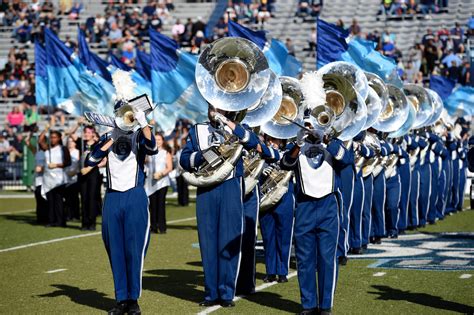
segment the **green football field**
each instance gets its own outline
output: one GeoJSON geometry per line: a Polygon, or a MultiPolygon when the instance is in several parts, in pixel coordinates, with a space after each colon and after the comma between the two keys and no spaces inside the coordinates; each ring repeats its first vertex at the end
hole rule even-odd
{"type": "MultiPolygon", "coordinates": [[[[21,314],[103,313],[114,305],[112,277],[108,259],[99,232],[80,232],[78,223],[69,223],[69,228],[45,228],[34,223],[34,199],[0,199],[0,313],[21,314]]],[[[474,240],[474,211],[464,211],[417,232],[434,239],[443,232],[472,232],[463,236],[467,242],[457,246],[458,238],[452,234],[446,246],[452,246],[451,257],[440,263],[449,266],[456,264],[462,266],[457,271],[447,271],[372,267],[379,261],[375,259],[351,259],[347,266],[341,267],[335,299],[334,314],[425,314],[474,313],[474,254],[472,244],[474,240]]],[[[196,304],[203,299],[203,276],[197,238],[194,204],[188,207],[181,208],[169,202],[167,207],[168,233],[164,235],[152,234],[143,275],[143,291],[140,304],[144,314],[194,314],[204,311],[220,314],[261,314],[296,313],[300,311],[299,291],[294,262],[292,262],[289,282],[284,284],[263,285],[265,268],[261,257],[257,261],[257,279],[258,293],[249,297],[244,297],[236,301],[236,307],[231,309],[214,308],[210,309],[201,308],[196,304]]],[[[398,243],[385,242],[383,246],[389,247],[398,243]]],[[[433,247],[431,241],[426,243],[426,248],[433,247]]],[[[418,264],[425,260],[411,261],[418,264]]],[[[407,263],[396,261],[399,266],[407,263]]]]}

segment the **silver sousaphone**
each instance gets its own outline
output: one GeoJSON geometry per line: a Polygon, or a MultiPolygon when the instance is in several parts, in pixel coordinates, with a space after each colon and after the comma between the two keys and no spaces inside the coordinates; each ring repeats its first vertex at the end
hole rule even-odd
{"type": "Polygon", "coordinates": [[[195,73],[197,87],[204,98],[215,107],[227,111],[238,111],[245,110],[254,105],[260,102],[270,84],[272,71],[270,69],[266,58],[257,45],[250,41],[239,37],[226,37],[218,40],[206,46],[202,52],[197,63],[195,73]]]}
{"type": "Polygon", "coordinates": [[[365,75],[368,81],[368,88],[369,92],[366,100],[367,110],[367,120],[364,129],[370,128],[377,120],[380,114],[385,108],[387,106],[389,95],[386,85],[380,77],[373,73],[365,72],[365,75]]]}
{"type": "Polygon", "coordinates": [[[403,91],[395,86],[391,84],[387,84],[389,94],[389,98],[387,104],[385,108],[380,114],[378,120],[374,123],[372,127],[377,130],[383,132],[393,132],[399,129],[406,121],[409,115],[410,110],[408,101],[403,91]]]}
{"type": "Polygon", "coordinates": [[[433,106],[432,101],[427,91],[422,87],[418,85],[412,84],[406,84],[403,86],[403,90],[407,98],[410,100],[414,107],[416,115],[415,117],[415,121],[413,124],[412,129],[416,129],[424,127],[433,114],[434,110],[433,106]]]}
{"type": "Polygon", "coordinates": [[[303,96],[299,82],[297,79],[291,77],[281,76],[279,80],[282,90],[282,97],[277,112],[261,126],[261,131],[275,138],[282,139],[287,139],[295,137],[300,128],[295,123],[302,125],[303,123],[303,117],[304,111],[302,103],[303,96]]]}

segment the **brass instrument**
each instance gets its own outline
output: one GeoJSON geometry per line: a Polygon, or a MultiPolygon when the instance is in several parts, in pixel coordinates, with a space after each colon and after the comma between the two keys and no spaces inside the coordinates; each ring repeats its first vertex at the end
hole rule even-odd
{"type": "MultiPolygon", "coordinates": [[[[261,50],[252,42],[242,38],[228,37],[216,41],[206,46],[200,55],[196,68],[195,74],[197,86],[203,97],[214,107],[238,117],[234,120],[241,121],[249,111],[253,115],[253,123],[259,123],[266,112],[274,111],[275,106],[271,99],[278,96],[278,87],[276,77],[269,68],[266,58],[261,50]]],[[[217,129],[224,135],[224,142],[217,147],[213,147],[203,152],[205,162],[197,172],[185,172],[183,176],[187,182],[198,187],[204,187],[217,184],[225,180],[230,175],[243,153],[243,145],[222,126],[217,129]]],[[[254,170],[247,169],[247,174],[255,174],[254,170]]],[[[254,166],[254,162],[247,161],[247,166],[254,166]]]]}
{"type": "Polygon", "coordinates": [[[262,196],[260,200],[260,211],[264,212],[265,211],[277,204],[288,190],[288,186],[292,176],[293,171],[288,171],[282,170],[278,168],[273,168],[263,183],[261,187],[261,194],[262,196]]]}
{"type": "Polygon", "coordinates": [[[260,154],[254,150],[253,150],[247,154],[243,156],[244,171],[245,191],[245,195],[251,192],[259,182],[259,178],[263,170],[265,162],[260,156],[260,154]]]}
{"type": "Polygon", "coordinates": [[[384,132],[393,132],[399,129],[404,124],[407,119],[409,115],[409,104],[407,99],[403,91],[395,86],[390,84],[387,84],[389,94],[389,98],[386,105],[384,109],[379,116],[378,120],[374,123],[372,127],[377,130],[384,132]]]}

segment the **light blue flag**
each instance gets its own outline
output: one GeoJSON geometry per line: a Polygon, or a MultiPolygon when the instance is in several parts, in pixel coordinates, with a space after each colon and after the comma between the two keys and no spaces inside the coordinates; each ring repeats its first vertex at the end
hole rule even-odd
{"type": "Polygon", "coordinates": [[[462,86],[452,92],[452,93],[448,98],[444,100],[444,105],[447,110],[449,114],[461,117],[468,115],[474,115],[474,87],[462,86]]]}
{"type": "Polygon", "coordinates": [[[386,82],[394,84],[400,88],[403,84],[399,78],[397,72],[397,66],[394,59],[388,57],[375,50],[376,44],[375,42],[365,40],[358,38],[353,38],[348,44],[348,50],[341,55],[341,59],[345,61],[351,62],[356,64],[365,71],[377,74],[379,76],[386,82]]]}
{"type": "Polygon", "coordinates": [[[39,41],[35,41],[35,87],[36,103],[39,105],[48,105],[48,82],[46,66],[46,53],[45,49],[39,41]]]}
{"type": "Polygon", "coordinates": [[[76,115],[82,115],[84,111],[91,111],[103,114],[112,115],[113,111],[113,104],[115,96],[115,89],[110,83],[98,75],[92,74],[72,51],[62,42],[57,37],[51,30],[45,28],[46,56],[46,66],[48,82],[48,104],[59,107],[71,114],[76,115]]]}
{"type": "Polygon", "coordinates": [[[195,69],[197,61],[197,57],[186,52],[180,51],[176,42],[154,30],[150,28],[151,54],[151,66],[152,88],[153,101],[157,104],[157,108],[165,108],[162,113],[166,113],[171,111],[175,113],[172,119],[181,118],[189,119],[196,122],[200,122],[207,119],[207,113],[208,105],[206,101],[200,93],[195,82],[195,69]]]}
{"type": "Polygon", "coordinates": [[[241,37],[251,41],[262,49],[268,61],[270,67],[273,72],[279,76],[283,76],[298,77],[298,76],[302,70],[302,65],[294,56],[290,55],[284,43],[273,38],[270,43],[266,37],[266,33],[263,31],[254,31],[234,22],[229,21],[228,26],[228,33],[230,37],[241,37]]]}

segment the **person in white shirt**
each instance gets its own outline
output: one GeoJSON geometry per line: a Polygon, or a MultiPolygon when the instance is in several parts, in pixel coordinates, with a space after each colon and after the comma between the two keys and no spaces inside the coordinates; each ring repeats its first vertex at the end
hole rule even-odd
{"type": "Polygon", "coordinates": [[[147,174],[145,185],[146,192],[149,197],[150,225],[151,232],[163,234],[166,233],[166,210],[165,212],[166,195],[170,182],[169,173],[173,170],[171,150],[161,133],[156,133],[155,137],[158,148],[158,154],[154,155],[148,157],[146,162],[147,174]]]}

